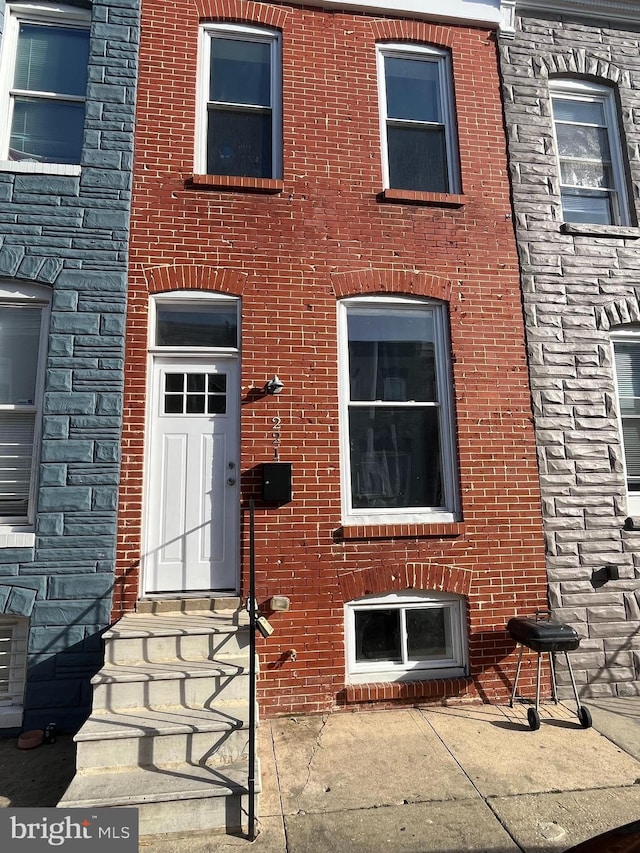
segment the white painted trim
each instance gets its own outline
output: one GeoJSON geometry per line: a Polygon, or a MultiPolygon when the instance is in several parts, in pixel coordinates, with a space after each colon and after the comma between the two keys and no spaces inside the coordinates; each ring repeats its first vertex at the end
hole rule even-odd
{"type": "Polygon", "coordinates": [[[208,85],[210,70],[211,40],[214,36],[267,43],[271,46],[271,87],[270,91],[272,128],[272,173],[269,177],[274,180],[282,178],[283,143],[282,134],[282,82],[281,37],[279,32],[258,27],[242,25],[217,23],[206,23],[200,26],[199,36],[197,68],[194,173],[202,175],[207,174],[207,123],[208,85]]]}
{"type": "Polygon", "coordinates": [[[467,24],[475,26],[485,26],[495,30],[500,22],[500,0],[431,0],[427,3],[423,0],[290,0],[295,4],[325,8],[330,10],[351,11],[359,13],[386,14],[393,16],[405,16],[454,24],[467,24]]]}
{"type": "MultiPolygon", "coordinates": [[[[620,399],[615,357],[615,342],[631,342],[640,346],[640,326],[625,325],[612,328],[610,334],[610,354],[615,392],[617,424],[622,460],[625,488],[627,483],[627,475],[626,458],[620,406],[620,399]]],[[[627,487],[626,496],[626,515],[640,520],[640,492],[629,492],[627,487]]]]}
{"type": "MultiPolygon", "coordinates": [[[[345,603],[344,610],[345,652],[345,668],[346,684],[356,684],[378,682],[410,681],[465,676],[467,671],[466,612],[465,601],[462,596],[433,590],[411,590],[364,597],[345,603]],[[365,662],[356,660],[355,625],[355,612],[359,610],[378,609],[434,608],[439,609],[445,607],[450,611],[452,657],[440,660],[386,665],[380,661],[365,662]]],[[[401,643],[404,650],[406,637],[401,637],[401,643]]]]}
{"type": "MultiPolygon", "coordinates": [[[[593,18],[600,22],[603,26],[610,21],[622,24],[637,25],[640,18],[640,0],[516,0],[516,14],[521,16],[533,12],[552,13],[555,18],[558,14],[573,15],[580,18],[593,18]]],[[[502,4],[509,3],[509,0],[502,0],[502,4]]]]}
{"type": "Polygon", "coordinates": [[[80,175],[80,164],[65,164],[13,161],[7,159],[11,132],[11,90],[13,83],[20,21],[75,27],[88,30],[91,18],[90,11],[75,7],[58,4],[19,3],[7,3],[4,18],[4,28],[0,50],[0,171],[23,173],[66,175],[80,175]]]}
{"type": "Polygon", "coordinates": [[[409,297],[372,295],[346,298],[338,301],[339,424],[342,525],[422,524],[453,523],[458,519],[459,505],[457,490],[457,463],[456,440],[453,418],[453,394],[450,359],[450,346],[447,326],[448,318],[445,304],[434,300],[409,297]],[[440,406],[440,455],[442,463],[442,480],[446,506],[442,508],[384,508],[379,511],[353,509],[351,502],[351,470],[349,425],[349,404],[350,400],[347,313],[349,306],[379,307],[384,305],[423,308],[433,312],[435,335],[437,383],[440,406]]]}
{"type": "Polygon", "coordinates": [[[447,193],[460,193],[459,158],[456,118],[453,95],[453,71],[449,52],[431,46],[401,43],[377,43],[376,54],[378,82],[379,110],[383,189],[390,189],[388,149],[387,138],[387,117],[385,63],[385,57],[405,59],[422,59],[437,62],[440,103],[442,113],[442,123],[444,127],[447,162],[447,171],[449,186],[447,193]]]}
{"type": "MultiPolygon", "coordinates": [[[[42,308],[39,343],[38,364],[33,408],[35,412],[32,465],[30,479],[29,514],[27,519],[15,518],[4,521],[0,520],[0,548],[5,534],[10,538],[16,535],[32,536],[31,530],[35,522],[35,510],[41,447],[42,423],[42,406],[45,380],[50,320],[50,302],[52,294],[51,288],[46,286],[16,281],[0,281],[0,303],[38,305],[42,308]],[[19,532],[21,527],[23,532],[19,532]]],[[[7,545],[3,547],[22,547],[7,545]]]]}
{"type": "Polygon", "coordinates": [[[619,119],[615,105],[614,92],[612,88],[582,80],[569,79],[559,77],[549,81],[555,152],[558,169],[558,183],[562,187],[560,161],[555,118],[553,110],[553,97],[566,98],[594,103],[598,102],[603,105],[614,176],[614,184],[618,205],[618,221],[610,224],[614,226],[631,226],[628,198],[628,191],[623,151],[620,136],[619,119]]]}

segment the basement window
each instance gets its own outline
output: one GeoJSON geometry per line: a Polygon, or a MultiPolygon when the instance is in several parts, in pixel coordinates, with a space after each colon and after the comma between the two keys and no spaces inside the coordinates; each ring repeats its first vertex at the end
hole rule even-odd
{"type": "Polygon", "coordinates": [[[464,634],[464,601],[462,597],[438,592],[406,592],[369,596],[345,604],[345,621],[348,683],[411,680],[464,676],[466,672],[466,644],[464,634]]]}
{"type": "Polygon", "coordinates": [[[21,726],[22,722],[22,706],[26,675],[26,654],[28,630],[28,618],[0,617],[0,728],[11,728],[21,726]]]}

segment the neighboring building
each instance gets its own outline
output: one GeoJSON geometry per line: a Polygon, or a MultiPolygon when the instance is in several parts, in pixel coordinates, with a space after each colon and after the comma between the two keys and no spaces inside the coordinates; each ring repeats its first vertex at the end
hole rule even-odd
{"type": "Polygon", "coordinates": [[[91,707],[88,680],[102,662],[101,632],[109,622],[113,581],[122,402],[125,299],[138,24],[138,0],[53,3],[0,1],[0,730],[40,727],[50,722],[76,729],[91,707]]]}
{"type": "Polygon", "coordinates": [[[118,567],[113,619],[134,610],[141,600],[171,599],[183,609],[193,597],[248,595],[248,500],[256,497],[256,596],[276,632],[260,645],[259,699],[263,713],[309,712],[379,702],[462,698],[505,699],[515,664],[505,622],[515,613],[529,615],[547,603],[542,532],[516,249],[513,232],[496,52],[499,0],[401,4],[326,2],[322,8],[290,3],[148,1],[143,6],[131,247],[118,567]],[[293,497],[276,503],[261,500],[263,464],[274,461],[274,442],[281,462],[292,464],[293,497]],[[271,613],[268,602],[276,594],[290,598],[290,611],[271,613]],[[278,395],[265,394],[264,385],[277,374],[285,387],[278,395]]]}
{"type": "Polygon", "coordinates": [[[632,0],[602,3],[591,0],[518,0],[504,4],[507,24],[501,37],[501,61],[517,238],[519,246],[544,515],[551,603],[556,618],[574,625],[583,637],[580,650],[572,655],[580,688],[584,696],[634,695],[640,692],[640,377],[640,233],[637,207],[640,188],[640,2],[632,0]]]}

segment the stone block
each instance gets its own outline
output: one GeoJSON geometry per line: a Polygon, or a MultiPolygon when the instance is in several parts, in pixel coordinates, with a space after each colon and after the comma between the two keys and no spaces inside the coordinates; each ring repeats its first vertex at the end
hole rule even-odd
{"type": "Polygon", "coordinates": [[[39,482],[41,486],[64,486],[67,482],[67,465],[63,463],[53,463],[49,464],[42,464],[40,467],[40,473],[39,482]]]}
{"type": "Polygon", "coordinates": [[[42,436],[46,439],[65,439],[69,437],[69,417],[65,416],[56,416],[48,415],[43,418],[42,425],[42,436]]]}
{"type": "Polygon", "coordinates": [[[25,617],[30,616],[33,610],[36,599],[37,590],[17,586],[13,586],[4,607],[4,613],[14,615],[25,617]]]}
{"type": "Polygon", "coordinates": [[[4,245],[0,250],[0,275],[14,278],[25,255],[25,249],[22,247],[4,245]]]}
{"type": "Polygon", "coordinates": [[[48,391],[63,391],[68,392],[72,390],[72,373],[70,370],[54,369],[47,370],[46,387],[48,391]]]}
{"type": "Polygon", "coordinates": [[[88,487],[76,486],[65,486],[61,487],[40,487],[39,492],[39,501],[38,506],[39,510],[44,512],[51,511],[76,511],[85,512],[91,510],[91,489],[88,487]]]}
{"type": "Polygon", "coordinates": [[[44,440],[42,443],[42,449],[41,453],[43,462],[92,462],[94,454],[94,442],[89,440],[68,440],[44,440]]]}
{"type": "Polygon", "coordinates": [[[62,536],[64,529],[64,517],[63,513],[40,513],[37,518],[36,523],[36,532],[41,535],[50,535],[62,536]]]}
{"type": "Polygon", "coordinates": [[[94,394],[77,392],[71,393],[52,392],[44,394],[44,404],[43,409],[46,414],[93,414],[95,409],[96,398],[94,394]]]}
{"type": "Polygon", "coordinates": [[[122,398],[120,394],[98,394],[96,400],[96,414],[103,415],[120,415],[122,410],[122,398]]]}
{"type": "Polygon", "coordinates": [[[99,317],[94,314],[72,312],[64,313],[56,313],[54,312],[51,317],[51,329],[54,333],[78,335],[95,335],[99,333],[99,317]]]}
{"type": "Polygon", "coordinates": [[[110,597],[113,589],[113,577],[107,573],[93,574],[85,573],[78,575],[67,575],[60,577],[52,577],[49,584],[49,600],[60,599],[64,600],[79,599],[101,599],[110,597]]]}
{"type": "Polygon", "coordinates": [[[97,486],[93,488],[93,494],[92,509],[97,511],[104,510],[116,510],[118,497],[116,488],[107,486],[97,486]]]}
{"type": "Polygon", "coordinates": [[[125,210],[109,210],[105,211],[99,210],[89,210],[85,213],[83,225],[85,229],[94,229],[111,231],[116,230],[126,230],[128,226],[128,212],[125,210]]]}
{"type": "Polygon", "coordinates": [[[38,281],[52,284],[57,280],[63,268],[62,260],[58,258],[47,258],[40,270],[38,276],[38,281]]]}
{"type": "MultiPolygon", "coordinates": [[[[67,630],[85,626],[97,628],[103,627],[109,623],[111,603],[110,598],[100,599],[101,600],[83,599],[75,599],[71,601],[39,601],[34,609],[32,620],[32,625],[41,627],[58,626],[67,626],[67,630]]],[[[80,641],[84,635],[84,629],[81,636],[75,642],[80,641]]]]}
{"type": "Polygon", "coordinates": [[[58,311],[76,311],[78,307],[78,293],[74,291],[60,291],[56,290],[53,295],[52,306],[53,310],[58,311]]]}

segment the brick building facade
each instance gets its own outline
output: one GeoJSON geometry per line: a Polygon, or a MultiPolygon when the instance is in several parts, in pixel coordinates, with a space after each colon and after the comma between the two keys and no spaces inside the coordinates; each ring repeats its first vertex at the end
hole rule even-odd
{"type": "Polygon", "coordinates": [[[263,713],[322,711],[344,705],[470,697],[505,699],[515,663],[506,620],[547,605],[538,481],[497,64],[498,4],[449,3],[445,25],[439,3],[428,14],[412,7],[403,17],[381,6],[356,12],[289,3],[143,2],[131,243],[117,573],[113,619],[135,608],[139,599],[246,593],[249,558],[247,502],[256,498],[255,560],[258,604],[276,631],[258,644],[261,666],[259,693],[263,713]],[[264,462],[292,464],[292,499],[262,501],[264,462]],[[427,166],[416,155],[413,133],[430,140],[427,166]],[[273,595],[289,597],[289,611],[272,611],[273,595]],[[284,385],[278,394],[265,387],[276,375],[284,385]],[[207,550],[198,567],[193,547],[207,550]]]}
{"type": "Polygon", "coordinates": [[[604,4],[583,0],[563,0],[561,4],[528,0],[516,3],[511,36],[502,30],[501,67],[522,278],[546,540],[550,601],[557,619],[572,623],[584,638],[574,658],[580,690],[590,697],[637,694],[640,683],[640,557],[636,407],[638,376],[637,346],[640,254],[637,205],[640,182],[640,5],[634,0],[604,4]]]}
{"type": "Polygon", "coordinates": [[[61,4],[0,2],[0,490],[0,728],[45,726],[50,721],[75,729],[90,710],[88,680],[102,660],[101,632],[109,621],[113,581],[122,394],[126,271],[138,27],[138,0],[100,0],[61,4]]]}

